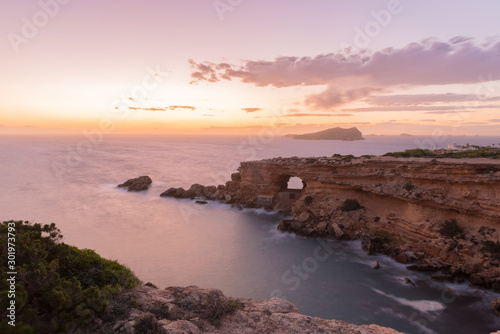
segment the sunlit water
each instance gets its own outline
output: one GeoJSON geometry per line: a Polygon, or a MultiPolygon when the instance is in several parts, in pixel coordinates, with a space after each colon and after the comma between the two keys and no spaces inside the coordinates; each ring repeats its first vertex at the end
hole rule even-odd
{"type": "MultiPolygon", "coordinates": [[[[416,147],[416,141],[425,138],[399,137],[368,137],[366,141],[347,142],[235,137],[108,137],[90,147],[81,145],[81,155],[73,153],[86,138],[81,137],[0,137],[0,183],[2,188],[0,220],[19,219],[45,223],[55,222],[63,232],[65,242],[83,248],[93,248],[104,257],[116,259],[130,267],[143,281],[151,281],[159,287],[197,285],[201,287],[221,289],[225,294],[260,299],[281,296],[295,303],[302,313],[361,324],[376,323],[410,333],[488,333],[500,328],[500,324],[490,307],[490,301],[499,295],[462,285],[446,284],[430,281],[425,274],[415,273],[383,256],[366,256],[361,252],[359,242],[343,242],[308,239],[275,231],[281,215],[260,210],[237,210],[215,202],[198,206],[191,201],[159,197],[160,193],[170,187],[189,187],[192,183],[219,184],[228,180],[240,161],[282,156],[330,156],[335,153],[360,155],[382,153],[416,147]],[[150,175],[154,183],[147,192],[131,193],[115,188],[118,183],[142,175],[150,175]],[[377,259],[382,266],[378,271],[370,268],[377,259]],[[404,284],[404,277],[411,279],[417,286],[404,284]]],[[[500,138],[456,137],[439,143],[441,147],[454,143],[489,144],[500,143],[500,138]]]]}

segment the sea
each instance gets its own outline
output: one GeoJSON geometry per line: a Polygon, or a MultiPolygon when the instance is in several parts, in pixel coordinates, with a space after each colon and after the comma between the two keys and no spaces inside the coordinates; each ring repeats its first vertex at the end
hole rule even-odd
{"type": "Polygon", "coordinates": [[[458,284],[436,282],[429,279],[428,274],[409,271],[405,267],[382,255],[367,256],[361,250],[359,241],[342,241],[307,238],[277,231],[276,226],[285,215],[258,209],[239,209],[213,201],[203,206],[187,200],[159,197],[169,187],[188,187],[196,182],[205,185],[224,184],[237,169],[240,162],[276,157],[293,157],[330,156],[334,154],[381,154],[415,148],[440,148],[455,144],[500,145],[500,137],[454,137],[366,136],[364,141],[296,140],[262,134],[251,136],[132,136],[91,133],[72,136],[0,136],[0,220],[26,220],[43,224],[54,222],[61,229],[65,243],[94,250],[105,258],[116,260],[132,269],[143,282],[150,282],[159,287],[196,285],[203,288],[218,288],[226,295],[260,299],[281,297],[295,303],[302,314],[360,324],[379,324],[407,333],[468,334],[493,332],[500,329],[500,318],[494,314],[490,302],[500,294],[471,287],[466,283],[458,284]],[[149,175],[154,182],[146,192],[133,193],[116,187],[119,183],[143,175],[149,175]],[[371,269],[376,260],[380,263],[380,270],[371,269]],[[413,284],[404,283],[409,279],[413,284]]]}

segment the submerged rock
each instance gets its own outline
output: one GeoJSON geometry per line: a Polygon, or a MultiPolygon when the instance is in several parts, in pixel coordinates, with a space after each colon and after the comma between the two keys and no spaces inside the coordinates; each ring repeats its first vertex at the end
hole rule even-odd
{"type": "Polygon", "coordinates": [[[128,191],[143,191],[148,189],[150,184],[152,184],[152,179],[148,176],[141,176],[137,178],[130,179],[123,183],[118,185],[117,187],[121,188],[123,187],[128,188],[128,191]]]}

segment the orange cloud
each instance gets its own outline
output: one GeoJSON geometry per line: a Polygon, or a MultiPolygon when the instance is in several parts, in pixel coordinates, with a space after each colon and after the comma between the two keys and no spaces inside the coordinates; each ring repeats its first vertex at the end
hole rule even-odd
{"type": "Polygon", "coordinates": [[[241,108],[241,110],[245,111],[247,113],[252,113],[257,111],[261,111],[263,109],[259,108],[241,108]]]}
{"type": "Polygon", "coordinates": [[[170,110],[186,109],[187,110],[196,110],[196,108],[191,106],[182,106],[176,105],[172,105],[168,107],[166,107],[170,110]]]}

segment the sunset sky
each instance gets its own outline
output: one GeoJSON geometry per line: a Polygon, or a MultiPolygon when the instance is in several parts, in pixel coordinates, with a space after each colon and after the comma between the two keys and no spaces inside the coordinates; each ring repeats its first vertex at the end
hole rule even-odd
{"type": "Polygon", "coordinates": [[[362,0],[353,1],[255,0],[68,0],[12,1],[0,0],[0,43],[0,133],[16,131],[79,132],[102,128],[114,133],[246,133],[265,127],[283,127],[288,134],[316,131],[335,126],[348,127],[356,126],[365,134],[431,134],[437,132],[460,135],[498,135],[500,124],[500,1],[362,0]]]}

